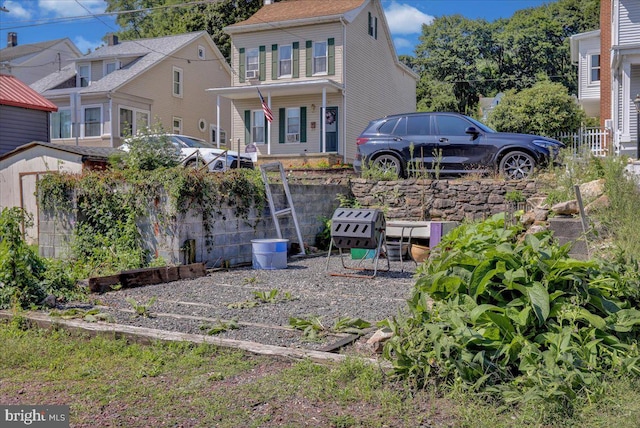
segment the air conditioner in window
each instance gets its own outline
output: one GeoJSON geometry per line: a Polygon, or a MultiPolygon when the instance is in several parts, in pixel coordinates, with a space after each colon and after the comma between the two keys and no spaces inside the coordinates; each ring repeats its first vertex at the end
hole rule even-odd
{"type": "Polygon", "coordinates": [[[254,79],[258,77],[258,71],[256,70],[247,70],[246,73],[246,78],[249,79],[254,79]]]}
{"type": "Polygon", "coordinates": [[[300,134],[298,133],[295,133],[291,134],[287,134],[287,143],[292,143],[299,142],[300,140],[300,134]]]}

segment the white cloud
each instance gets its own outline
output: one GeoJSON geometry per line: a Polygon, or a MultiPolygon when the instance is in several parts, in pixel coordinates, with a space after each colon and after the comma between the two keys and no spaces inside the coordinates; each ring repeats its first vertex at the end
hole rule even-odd
{"type": "Polygon", "coordinates": [[[408,48],[413,48],[414,46],[414,42],[410,40],[404,38],[398,37],[394,37],[393,39],[396,49],[400,50],[408,48]]]}
{"type": "Polygon", "coordinates": [[[421,33],[423,24],[430,24],[434,19],[434,17],[424,13],[409,4],[403,4],[392,1],[388,8],[385,9],[385,14],[390,30],[393,35],[400,34],[412,34],[421,33]]]}
{"type": "Polygon", "coordinates": [[[81,36],[77,36],[73,38],[73,42],[82,54],[86,54],[89,50],[93,51],[97,48],[104,44],[101,40],[94,41],[90,41],[81,36]]]}
{"type": "Polygon", "coordinates": [[[2,5],[8,9],[10,13],[11,18],[29,19],[32,15],[30,11],[24,8],[20,3],[12,1],[5,1],[2,5]]]}
{"type": "Polygon", "coordinates": [[[55,17],[64,17],[79,16],[91,14],[104,13],[106,6],[106,2],[102,0],[38,0],[38,5],[41,10],[46,13],[48,12],[55,17]]]}

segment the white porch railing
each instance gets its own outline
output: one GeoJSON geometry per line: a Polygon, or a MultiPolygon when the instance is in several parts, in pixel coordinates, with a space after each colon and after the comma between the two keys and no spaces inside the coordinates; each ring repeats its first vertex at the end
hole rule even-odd
{"type": "Polygon", "coordinates": [[[605,128],[593,127],[595,128],[589,128],[585,127],[580,129],[578,133],[566,133],[558,135],[555,138],[565,143],[567,147],[571,148],[574,154],[578,154],[588,149],[594,156],[605,156],[610,153],[609,139],[609,135],[605,128]]]}

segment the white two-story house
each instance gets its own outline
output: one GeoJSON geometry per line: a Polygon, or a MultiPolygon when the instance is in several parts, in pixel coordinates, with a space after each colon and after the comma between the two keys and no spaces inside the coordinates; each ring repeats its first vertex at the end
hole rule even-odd
{"type": "Polygon", "coordinates": [[[578,65],[579,73],[579,100],[589,115],[600,117],[601,125],[607,129],[612,139],[614,152],[618,153],[637,156],[638,132],[638,112],[634,102],[640,93],[640,0],[601,0],[600,30],[576,35],[571,38],[572,57],[578,65]],[[594,106],[599,105],[599,112],[594,106]]]}
{"type": "Polygon", "coordinates": [[[231,136],[234,146],[253,145],[262,156],[302,155],[318,153],[336,153],[342,162],[350,162],[355,158],[357,137],[371,120],[388,114],[415,111],[417,75],[398,60],[380,0],[290,0],[276,3],[266,0],[264,6],[248,19],[224,28],[231,37],[231,66],[233,73],[231,85],[225,88],[210,88],[209,93],[215,97],[217,106],[223,98],[231,100],[231,136]],[[266,116],[260,93],[269,112],[266,116]]]}
{"type": "Polygon", "coordinates": [[[213,87],[228,87],[231,80],[231,69],[206,31],[119,42],[115,36],[110,36],[108,44],[78,59],[68,66],[34,83],[30,86],[59,107],[58,112],[51,114],[51,141],[56,143],[98,147],[118,147],[126,137],[160,125],[165,132],[190,135],[211,142],[224,144],[231,121],[228,100],[221,103],[224,108],[218,110],[206,89],[213,87]]]}

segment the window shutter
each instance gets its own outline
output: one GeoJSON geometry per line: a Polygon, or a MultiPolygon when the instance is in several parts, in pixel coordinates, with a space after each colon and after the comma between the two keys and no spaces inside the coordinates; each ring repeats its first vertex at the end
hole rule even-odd
{"type": "Polygon", "coordinates": [[[368,12],[368,33],[371,37],[373,35],[372,24],[372,17],[371,12],[368,12]]]}
{"type": "Polygon", "coordinates": [[[251,132],[251,111],[249,110],[245,110],[244,112],[245,136],[245,145],[250,144],[252,143],[251,132]]]}
{"type": "Polygon", "coordinates": [[[279,143],[282,144],[285,142],[286,134],[286,115],[285,108],[280,108],[279,111],[279,143]]]}
{"type": "Polygon", "coordinates": [[[312,64],[312,41],[308,40],[307,42],[306,40],[306,77],[311,77],[313,73],[312,64]]]}
{"type": "Polygon", "coordinates": [[[240,84],[245,82],[245,48],[240,48],[239,51],[239,71],[238,69],[239,77],[238,75],[240,84]]]}
{"type": "Polygon", "coordinates": [[[293,42],[292,47],[292,63],[293,61],[292,68],[292,77],[294,78],[298,78],[299,76],[299,42],[293,42]]]}
{"type": "Polygon", "coordinates": [[[376,16],[375,21],[374,33],[374,37],[377,41],[378,29],[378,19],[376,16]]]}
{"type": "Polygon", "coordinates": [[[261,81],[265,81],[266,77],[266,50],[265,46],[259,46],[259,80],[261,81]]]}
{"type": "Polygon", "coordinates": [[[307,122],[306,107],[300,107],[300,142],[302,143],[306,143],[307,141],[307,137],[306,128],[307,122]]]}
{"type": "Polygon", "coordinates": [[[273,44],[271,48],[272,52],[272,65],[271,76],[272,80],[277,80],[278,76],[278,65],[279,61],[278,52],[278,46],[277,44],[273,44]]]}
{"type": "Polygon", "coordinates": [[[335,75],[335,39],[333,38],[329,38],[328,41],[328,75],[335,75]]]}

